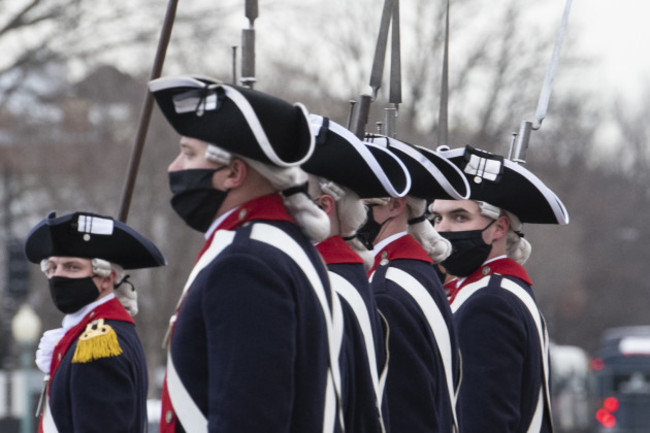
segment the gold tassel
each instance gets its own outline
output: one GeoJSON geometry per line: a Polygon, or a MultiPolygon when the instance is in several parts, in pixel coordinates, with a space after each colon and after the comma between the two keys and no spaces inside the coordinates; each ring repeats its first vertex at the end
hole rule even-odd
{"type": "Polygon", "coordinates": [[[99,319],[90,323],[79,338],[72,361],[74,363],[85,363],[98,359],[121,355],[122,351],[115,332],[110,325],[104,323],[104,319],[99,319]]]}

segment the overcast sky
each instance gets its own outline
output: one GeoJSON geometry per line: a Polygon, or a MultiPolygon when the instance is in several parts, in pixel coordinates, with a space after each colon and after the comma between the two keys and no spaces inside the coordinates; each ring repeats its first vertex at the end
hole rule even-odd
{"type": "MultiPolygon", "coordinates": [[[[641,89],[648,84],[650,71],[650,56],[645,48],[650,38],[650,2],[646,0],[573,0],[569,26],[569,31],[578,33],[579,39],[579,46],[583,47],[587,56],[600,60],[600,66],[586,72],[590,85],[603,85],[605,92],[612,95],[619,94],[637,103],[641,89]]],[[[559,9],[565,0],[553,0],[559,9]]]]}

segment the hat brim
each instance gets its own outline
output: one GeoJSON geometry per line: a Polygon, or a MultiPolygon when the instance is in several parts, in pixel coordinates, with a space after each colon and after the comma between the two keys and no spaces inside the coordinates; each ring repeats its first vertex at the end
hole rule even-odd
{"type": "Polygon", "coordinates": [[[44,259],[54,256],[93,258],[99,258],[119,265],[125,269],[134,269],[154,267],[166,265],[166,259],[156,246],[149,240],[125,224],[108,217],[84,212],[78,212],[57,217],[52,213],[46,218],[39,222],[28,234],[25,241],[25,255],[30,262],[37,263],[44,259]]]}
{"type": "Polygon", "coordinates": [[[149,89],[163,114],[173,128],[181,135],[199,139],[215,145],[226,150],[252,159],[282,167],[290,167],[302,164],[313,153],[314,141],[309,126],[307,109],[301,104],[291,104],[273,96],[251,89],[222,83],[217,80],[202,77],[183,76],[158,78],[149,82],[149,89]]]}
{"type": "Polygon", "coordinates": [[[410,177],[404,164],[393,153],[382,147],[364,143],[351,132],[337,123],[318,115],[310,115],[312,131],[317,138],[314,152],[307,162],[300,167],[307,172],[325,178],[350,189],[356,193],[362,198],[383,197],[402,197],[408,193],[410,186],[410,177]]]}
{"type": "MultiPolygon", "coordinates": [[[[456,165],[466,176],[471,187],[470,199],[486,202],[515,214],[524,223],[551,224],[565,225],[569,223],[569,215],[565,206],[553,191],[549,188],[534,174],[522,166],[507,159],[499,158],[502,163],[502,168],[499,175],[486,177],[476,172],[475,168],[477,164],[469,162],[469,155],[475,155],[479,158],[483,155],[491,155],[467,145],[465,148],[460,148],[439,152],[456,165]]],[[[483,167],[485,164],[479,163],[483,167]]]]}
{"type": "Polygon", "coordinates": [[[375,144],[384,145],[398,157],[406,166],[411,178],[411,188],[408,195],[426,200],[441,199],[463,199],[469,197],[469,186],[465,177],[457,167],[445,158],[437,153],[420,146],[415,146],[390,137],[378,135],[368,135],[366,141],[375,144]]]}

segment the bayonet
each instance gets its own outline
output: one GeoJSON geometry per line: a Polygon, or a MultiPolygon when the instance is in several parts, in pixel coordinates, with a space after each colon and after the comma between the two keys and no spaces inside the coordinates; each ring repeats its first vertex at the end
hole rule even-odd
{"type": "Polygon", "coordinates": [[[393,106],[385,108],[385,135],[394,138],[396,137],[396,127],[399,105],[402,101],[401,86],[401,58],[400,35],[400,27],[399,0],[394,0],[392,17],[391,40],[391,64],[390,77],[389,102],[393,106]]]}
{"type": "Polygon", "coordinates": [[[535,124],[529,121],[524,121],[521,123],[517,141],[514,147],[511,144],[509,159],[517,163],[525,164],[526,160],[526,154],[529,143],[530,135],[533,130],[539,130],[544,119],[547,113],[549,102],[554,80],[557,70],[561,50],[566,32],[572,0],[567,0],[565,6],[561,22],[557,32],[553,52],[548,66],[546,76],[540,94],[535,116],[536,117],[535,124]]]}
{"type": "Polygon", "coordinates": [[[375,101],[379,90],[382,86],[383,72],[385,65],[385,58],[388,39],[388,33],[391,27],[391,21],[393,25],[392,33],[393,37],[391,41],[392,48],[391,53],[392,57],[391,62],[391,98],[395,105],[392,111],[387,111],[385,115],[387,118],[392,116],[393,120],[389,122],[394,125],[394,121],[397,111],[397,103],[401,102],[401,90],[400,86],[393,83],[399,83],[400,79],[399,34],[399,21],[398,0],[384,0],[379,32],[375,49],[369,84],[370,84],[371,94],[362,94],[360,98],[354,118],[354,127],[353,131],[359,138],[363,139],[365,134],[365,128],[368,121],[368,117],[371,103],[375,101]]]}

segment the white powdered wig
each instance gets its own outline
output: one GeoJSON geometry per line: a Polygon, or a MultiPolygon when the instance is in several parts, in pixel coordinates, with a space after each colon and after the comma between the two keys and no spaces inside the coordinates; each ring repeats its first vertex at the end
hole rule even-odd
{"type": "Polygon", "coordinates": [[[330,228],[330,223],[329,218],[326,213],[315,204],[307,192],[307,186],[308,174],[298,167],[278,167],[267,164],[239,155],[237,156],[243,160],[265,178],[279,191],[283,191],[289,188],[296,187],[305,186],[304,192],[293,193],[288,195],[283,195],[284,199],[284,205],[303,232],[309,239],[315,242],[319,242],[325,239],[329,236],[330,228]]]}
{"type": "Polygon", "coordinates": [[[508,232],[506,236],[506,253],[508,257],[514,260],[521,265],[525,264],[531,253],[532,247],[528,241],[524,238],[523,229],[523,225],[517,216],[506,210],[482,201],[477,201],[481,215],[485,216],[491,219],[497,219],[500,215],[504,215],[508,218],[510,223],[508,232]]]}
{"type": "Polygon", "coordinates": [[[345,239],[347,244],[363,259],[365,269],[370,269],[374,262],[374,257],[373,252],[367,249],[356,235],[359,228],[366,222],[367,216],[367,209],[361,200],[357,193],[348,188],[322,178],[318,178],[321,192],[329,194],[333,196],[337,203],[337,215],[341,236],[345,239]]]}
{"type": "Polygon", "coordinates": [[[529,242],[523,236],[523,226],[518,217],[508,211],[504,210],[503,211],[510,221],[510,227],[507,234],[506,251],[508,257],[514,260],[521,265],[525,264],[529,257],[532,251],[532,247],[529,242]]]}
{"type": "Polygon", "coordinates": [[[117,298],[131,316],[135,316],[139,310],[138,306],[137,293],[132,283],[128,280],[128,276],[120,265],[106,261],[106,260],[96,258],[92,259],[93,271],[96,274],[102,276],[109,276],[113,271],[115,274],[114,291],[117,298]]]}
{"type": "Polygon", "coordinates": [[[411,196],[407,196],[408,220],[416,220],[408,225],[408,233],[412,235],[425,250],[429,256],[435,263],[439,263],[446,259],[451,253],[452,248],[450,242],[438,234],[433,226],[424,216],[426,208],[426,200],[416,198],[411,196]]]}
{"type": "Polygon", "coordinates": [[[311,190],[310,192],[315,198],[323,194],[328,194],[332,196],[337,203],[337,217],[339,225],[340,234],[351,248],[362,258],[366,270],[371,268],[374,261],[374,256],[372,252],[366,248],[356,235],[359,228],[366,222],[367,216],[367,209],[360,198],[357,193],[346,187],[337,184],[325,178],[314,175],[309,175],[314,181],[310,182],[311,190]]]}

